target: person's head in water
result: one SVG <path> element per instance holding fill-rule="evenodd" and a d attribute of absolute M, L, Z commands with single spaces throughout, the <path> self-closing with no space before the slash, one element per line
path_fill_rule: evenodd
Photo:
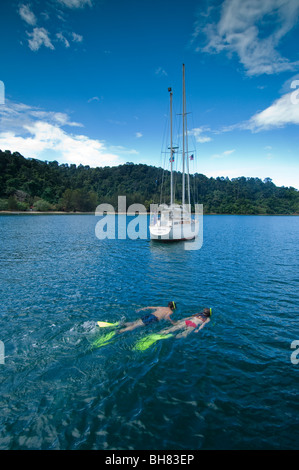
<path fill-rule="evenodd" d="M 210 308 L 204 308 L 202 312 L 198 314 L 197 315 L 199 316 L 203 314 L 207 317 L 210 318 L 212 313 L 212 309 Z"/>
<path fill-rule="evenodd" d="M 176 309 L 176 305 L 174 301 L 172 301 L 168 303 L 168 307 L 172 310 L 175 310 Z"/>

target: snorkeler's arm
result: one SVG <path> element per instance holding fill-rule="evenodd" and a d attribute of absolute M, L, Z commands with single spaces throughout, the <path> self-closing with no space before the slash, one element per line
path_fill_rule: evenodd
<path fill-rule="evenodd" d="M 205 325 L 209 322 L 210 322 L 210 320 L 208 317 L 207 320 L 206 320 L 201 324 L 199 328 L 195 329 L 194 332 L 197 333 L 203 328 L 204 328 Z"/>
<path fill-rule="evenodd" d="M 167 315 L 166 319 L 170 321 L 174 326 L 177 322 L 173 321 L 170 317 L 173 312 L 171 312 L 171 313 Z"/>
<path fill-rule="evenodd" d="M 148 306 L 148 307 L 141 308 L 135 311 L 137 312 L 150 309 L 157 309 L 157 307 L 152 307 Z"/>

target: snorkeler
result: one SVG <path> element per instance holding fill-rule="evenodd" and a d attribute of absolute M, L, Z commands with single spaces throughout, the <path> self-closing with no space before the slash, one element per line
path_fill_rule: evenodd
<path fill-rule="evenodd" d="M 202 312 L 193 315 L 184 319 L 180 320 L 175 323 L 173 327 L 168 328 L 161 331 L 160 334 L 167 334 L 172 333 L 178 330 L 183 330 L 183 332 L 175 336 L 178 337 L 185 337 L 193 331 L 197 334 L 209 321 L 210 323 L 210 318 L 212 314 L 212 308 L 204 308 Z"/>
<path fill-rule="evenodd" d="M 149 313 L 145 315 L 138 320 L 134 322 L 125 323 L 125 327 L 119 330 L 115 330 L 118 326 L 120 322 L 113 323 L 101 322 L 97 322 L 100 327 L 110 327 L 114 328 L 112 331 L 103 337 L 101 337 L 94 342 L 93 346 L 97 348 L 110 343 L 112 338 L 118 333 L 133 330 L 138 327 L 157 322 L 162 319 L 168 319 L 173 325 L 172 327 L 164 329 L 158 333 L 148 335 L 137 341 L 133 349 L 135 350 L 144 351 L 155 343 L 160 340 L 169 338 L 174 336 L 178 337 L 185 337 L 193 331 L 197 333 L 209 322 L 212 314 L 212 308 L 206 308 L 201 312 L 175 322 L 174 323 L 170 317 L 176 307 L 175 302 L 169 302 L 168 307 L 147 307 L 139 309 L 138 311 L 153 309 L 154 313 Z M 175 334 L 175 331 L 184 330 L 178 334 Z"/>
<path fill-rule="evenodd" d="M 164 329 L 158 333 L 151 334 L 138 340 L 133 349 L 139 351 L 144 351 L 146 350 L 158 341 L 173 337 L 175 336 L 176 338 L 185 337 L 193 331 L 197 333 L 199 331 L 209 322 L 212 313 L 212 309 L 208 308 L 204 308 L 203 312 L 195 314 L 182 320 L 177 321 L 172 327 Z M 179 330 L 183 330 L 181 333 L 177 334 L 174 333 Z"/>
<path fill-rule="evenodd" d="M 163 319 L 169 320 L 174 326 L 175 324 L 170 317 L 176 308 L 176 303 L 172 301 L 168 303 L 168 307 L 145 307 L 136 311 L 138 312 L 144 310 L 155 310 L 151 313 L 147 313 L 139 319 L 133 322 L 128 322 L 124 324 L 124 328 L 120 329 L 117 333 L 122 333 L 126 331 L 131 331 L 138 327 L 142 326 L 146 326 L 153 323 L 157 322 Z"/>

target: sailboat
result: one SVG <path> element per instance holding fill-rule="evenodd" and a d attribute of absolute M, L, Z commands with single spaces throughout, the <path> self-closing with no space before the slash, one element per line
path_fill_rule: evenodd
<path fill-rule="evenodd" d="M 173 146 L 172 113 L 172 105 L 173 93 L 171 88 L 168 89 L 170 96 L 170 161 L 171 165 L 170 174 L 170 204 L 160 204 L 157 211 L 152 214 L 149 228 L 150 232 L 150 236 L 152 240 L 165 241 L 171 241 L 190 240 L 198 237 L 199 227 L 199 221 L 193 218 L 191 213 L 190 194 L 189 169 L 189 162 L 186 150 L 187 138 L 188 135 L 186 123 L 186 103 L 185 80 L 185 66 L 183 63 L 183 110 L 182 114 L 183 124 L 182 153 L 182 203 L 178 204 L 174 203 L 173 157 L 176 147 Z M 185 195 L 186 189 L 185 185 L 186 175 L 186 156 L 187 158 L 187 184 L 188 204 L 185 204 Z"/>

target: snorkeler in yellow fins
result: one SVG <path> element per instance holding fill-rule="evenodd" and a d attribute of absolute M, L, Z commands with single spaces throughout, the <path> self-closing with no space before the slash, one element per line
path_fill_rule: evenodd
<path fill-rule="evenodd" d="M 212 308 L 204 308 L 202 312 L 198 313 L 186 318 L 176 322 L 174 326 L 161 331 L 160 334 L 166 334 L 173 333 L 178 330 L 184 330 L 180 333 L 175 337 L 185 337 L 193 331 L 197 333 L 209 322 L 212 314 Z"/>
<path fill-rule="evenodd" d="M 145 310 L 154 310 L 153 313 L 148 313 L 143 316 L 139 319 L 133 322 L 126 322 L 121 329 L 119 329 L 121 322 L 113 322 L 115 323 L 98 321 L 97 324 L 100 328 L 113 328 L 113 331 L 104 336 L 102 336 L 95 341 L 92 346 L 96 348 L 104 346 L 110 343 L 112 338 L 116 335 L 127 331 L 131 331 L 138 327 L 142 326 L 146 326 L 158 322 L 163 319 L 169 320 L 173 325 L 175 324 L 170 317 L 176 308 L 176 303 L 173 301 L 169 302 L 167 307 L 145 307 L 137 310 L 137 312 Z"/>
<path fill-rule="evenodd" d="M 179 321 L 172 327 L 163 330 L 158 334 L 152 334 L 145 337 L 138 341 L 135 345 L 133 349 L 135 350 L 144 351 L 158 341 L 162 339 L 166 339 L 174 336 L 175 332 L 179 330 L 183 330 L 182 332 L 176 335 L 177 338 L 181 337 L 185 337 L 193 331 L 197 333 L 209 322 L 212 314 L 212 308 L 206 308 L 200 313 L 198 313 L 186 318 Z"/>
<path fill-rule="evenodd" d="M 133 322 L 129 322 L 124 324 L 124 328 L 119 331 L 120 334 L 126 331 L 131 331 L 138 327 L 142 326 L 146 326 L 150 324 L 158 322 L 163 319 L 169 320 L 173 325 L 174 323 L 170 317 L 175 309 L 176 309 L 176 305 L 174 301 L 169 302 L 167 307 L 145 307 L 137 310 L 137 312 L 145 310 L 154 310 L 146 314 L 139 319 Z"/>

